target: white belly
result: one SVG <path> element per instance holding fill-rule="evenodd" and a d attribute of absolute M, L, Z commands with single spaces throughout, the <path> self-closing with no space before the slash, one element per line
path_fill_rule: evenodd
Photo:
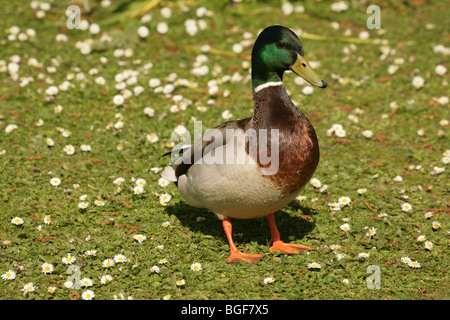
<path fill-rule="evenodd" d="M 245 151 L 244 140 L 239 139 L 235 146 L 229 143 L 217 148 L 211 152 L 210 158 L 202 158 L 190 167 L 187 174 L 178 177 L 178 187 L 183 198 L 188 204 L 197 207 L 203 207 L 212 211 L 221 219 L 228 217 L 246 219 L 264 216 L 277 211 L 284 207 L 295 198 L 296 194 L 282 196 L 281 192 L 271 181 L 269 177 L 261 175 L 257 164 Z M 222 162 L 217 160 L 222 158 Z"/>

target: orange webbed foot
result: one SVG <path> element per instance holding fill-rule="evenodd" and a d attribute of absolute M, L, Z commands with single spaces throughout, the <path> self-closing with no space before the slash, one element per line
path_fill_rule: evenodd
<path fill-rule="evenodd" d="M 267 220 L 269 224 L 272 236 L 269 242 L 269 245 L 272 245 L 269 252 L 273 253 L 279 251 L 284 254 L 298 254 L 302 253 L 307 250 L 314 250 L 314 248 L 307 246 L 299 244 L 287 244 L 280 240 L 280 235 L 278 229 L 276 225 L 274 214 L 273 213 L 266 216 Z"/>
<path fill-rule="evenodd" d="M 236 246 L 233 241 L 232 236 L 232 226 L 229 218 L 225 218 L 222 222 L 230 247 L 230 257 L 225 260 L 229 263 L 235 263 L 243 261 L 246 262 L 255 264 L 259 262 L 265 254 L 250 254 L 244 253 L 247 249 L 243 252 L 238 251 Z"/>
<path fill-rule="evenodd" d="M 299 244 L 287 244 L 281 241 L 275 241 L 277 242 L 273 242 L 272 247 L 271 245 L 270 252 L 273 253 L 279 251 L 283 254 L 301 254 L 305 251 L 310 250 L 314 250 L 314 248 L 307 246 Z"/>
<path fill-rule="evenodd" d="M 255 264 L 259 262 L 265 254 L 249 254 L 238 251 L 235 251 L 230 254 L 230 256 L 225 260 L 229 263 L 247 262 L 250 263 Z"/>

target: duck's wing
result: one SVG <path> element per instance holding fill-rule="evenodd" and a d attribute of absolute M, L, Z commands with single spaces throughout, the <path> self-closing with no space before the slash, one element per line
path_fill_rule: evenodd
<path fill-rule="evenodd" d="M 171 155 L 174 162 L 165 168 L 161 175 L 165 180 L 176 182 L 181 175 L 186 174 L 191 166 L 196 162 L 216 148 L 220 147 L 225 145 L 229 139 L 233 137 L 232 131 L 237 130 L 243 130 L 244 132 L 251 127 L 252 122 L 252 118 L 245 118 L 247 119 L 229 121 L 222 124 L 205 132 L 201 139 L 199 139 L 192 144 L 176 150 L 165 153 L 163 156 Z"/>

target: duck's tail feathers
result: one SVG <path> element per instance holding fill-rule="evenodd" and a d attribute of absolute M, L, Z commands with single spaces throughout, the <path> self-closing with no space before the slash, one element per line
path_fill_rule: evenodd
<path fill-rule="evenodd" d="M 171 155 L 173 161 L 175 161 L 179 156 L 183 155 L 183 154 L 187 149 L 191 148 L 191 145 L 185 145 L 180 148 L 181 149 L 172 150 L 163 154 L 162 157 L 164 157 L 170 155 Z"/>
<path fill-rule="evenodd" d="M 169 181 L 176 182 L 177 180 L 177 179 L 174 168 L 170 165 L 166 166 L 161 175 L 161 177 Z"/>

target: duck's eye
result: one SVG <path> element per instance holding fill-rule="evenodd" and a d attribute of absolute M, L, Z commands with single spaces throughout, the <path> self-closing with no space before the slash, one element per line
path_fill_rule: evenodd
<path fill-rule="evenodd" d="M 286 44 L 283 42 L 282 41 L 278 41 L 276 44 L 277 47 L 280 48 L 286 48 Z"/>
<path fill-rule="evenodd" d="M 306 64 L 304 63 L 301 64 L 303 65 L 301 66 L 306 67 Z"/>

